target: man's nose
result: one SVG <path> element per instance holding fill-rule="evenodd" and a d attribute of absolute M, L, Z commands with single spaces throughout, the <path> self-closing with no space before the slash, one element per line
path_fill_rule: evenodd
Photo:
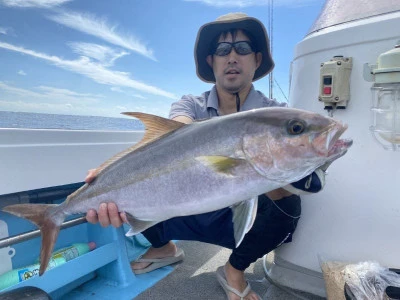
<path fill-rule="evenodd" d="M 236 63 L 237 63 L 237 58 L 238 54 L 237 54 L 235 49 L 233 47 L 231 51 L 228 55 L 228 62 L 229 64 Z"/>

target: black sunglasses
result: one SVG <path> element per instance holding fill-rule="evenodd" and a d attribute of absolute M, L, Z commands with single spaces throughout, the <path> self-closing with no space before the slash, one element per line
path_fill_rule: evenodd
<path fill-rule="evenodd" d="M 230 54 L 233 48 L 234 48 L 236 53 L 240 55 L 246 55 L 255 52 L 255 51 L 251 43 L 247 41 L 239 41 L 234 43 L 224 42 L 218 43 L 214 49 L 213 54 L 219 56 L 226 56 Z"/>

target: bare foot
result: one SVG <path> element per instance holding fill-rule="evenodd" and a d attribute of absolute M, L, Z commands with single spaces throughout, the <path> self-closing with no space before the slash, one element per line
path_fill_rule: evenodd
<path fill-rule="evenodd" d="M 168 257 L 173 257 L 177 252 L 177 248 L 175 244 L 171 241 L 170 240 L 167 244 L 159 248 L 150 247 L 148 250 L 141 258 L 148 259 L 156 259 Z M 131 268 L 134 270 L 138 270 L 143 269 L 150 265 L 152 263 L 144 262 L 136 262 L 132 261 L 131 264 Z"/>
<path fill-rule="evenodd" d="M 233 288 L 241 292 L 245 290 L 247 286 L 247 282 L 244 275 L 244 271 L 241 271 L 234 268 L 228 261 L 225 266 L 225 272 L 227 283 Z M 243 299 L 247 300 L 260 300 L 260 298 L 254 291 L 250 291 L 248 295 Z M 239 297 L 233 293 L 229 292 L 229 300 L 240 300 L 240 297 Z"/>

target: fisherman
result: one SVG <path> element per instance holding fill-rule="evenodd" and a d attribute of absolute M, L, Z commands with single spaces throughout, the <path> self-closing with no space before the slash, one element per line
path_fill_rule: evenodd
<path fill-rule="evenodd" d="M 225 265 L 218 268 L 217 278 L 227 295 L 228 299 L 260 299 L 259 295 L 254 292 L 245 278 L 244 271 L 254 262 L 282 244 L 291 241 L 301 214 L 301 200 L 298 194 L 305 193 L 315 193 L 322 189 L 325 181 L 324 172 L 318 168 L 314 173 L 291 185 L 271 191 L 258 197 L 258 209 L 253 226 L 245 236 L 241 244 L 236 249 L 233 233 L 232 210 L 228 208 L 200 215 L 177 217 L 160 223 L 142 232 L 152 245 L 142 257 L 131 263 L 133 271 L 137 274 L 145 273 L 169 264 L 182 260 L 184 256 L 183 252 L 171 240 L 194 240 L 218 245 L 232 249 L 232 253 Z M 286 103 L 279 103 L 273 99 L 269 99 L 262 93 L 255 90 L 252 82 L 265 76 L 272 71 L 274 64 L 270 53 L 268 36 L 264 26 L 259 20 L 242 13 L 232 13 L 219 17 L 216 21 L 205 24 L 199 29 L 195 45 L 195 59 L 197 75 L 203 81 L 214 84 L 211 90 L 204 93 L 200 96 L 186 95 L 172 105 L 169 115 L 171 119 L 185 123 L 190 123 L 195 121 L 263 107 L 286 106 Z M 99 222 L 103 226 L 112 225 L 119 228 L 126 219 L 125 213 L 119 213 L 116 205 L 110 202 L 101 204 L 97 212 L 93 210 L 88 211 L 87 220 L 91 223 Z M 91 182 L 96 175 L 95 170 L 90 170 L 85 182 Z"/>

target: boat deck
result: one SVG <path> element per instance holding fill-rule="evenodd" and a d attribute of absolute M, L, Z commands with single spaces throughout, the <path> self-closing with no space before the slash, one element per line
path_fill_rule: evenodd
<path fill-rule="evenodd" d="M 175 265 L 175 270 L 159 281 L 155 285 L 138 295 L 135 299 L 139 300 L 178 299 L 206 299 L 225 300 L 226 296 L 216 279 L 215 272 L 217 268 L 226 262 L 230 254 L 230 250 L 217 246 L 198 242 L 186 241 L 180 241 L 176 244 L 184 250 L 186 256 L 184 261 Z M 297 299 L 320 300 L 325 299 L 320 297 L 302 292 L 294 291 L 285 291 L 278 287 L 273 285 L 267 280 L 263 267 L 263 260 L 260 259 L 247 269 L 246 276 L 254 290 L 264 299 L 275 300 L 273 299 L 288 300 Z"/>

